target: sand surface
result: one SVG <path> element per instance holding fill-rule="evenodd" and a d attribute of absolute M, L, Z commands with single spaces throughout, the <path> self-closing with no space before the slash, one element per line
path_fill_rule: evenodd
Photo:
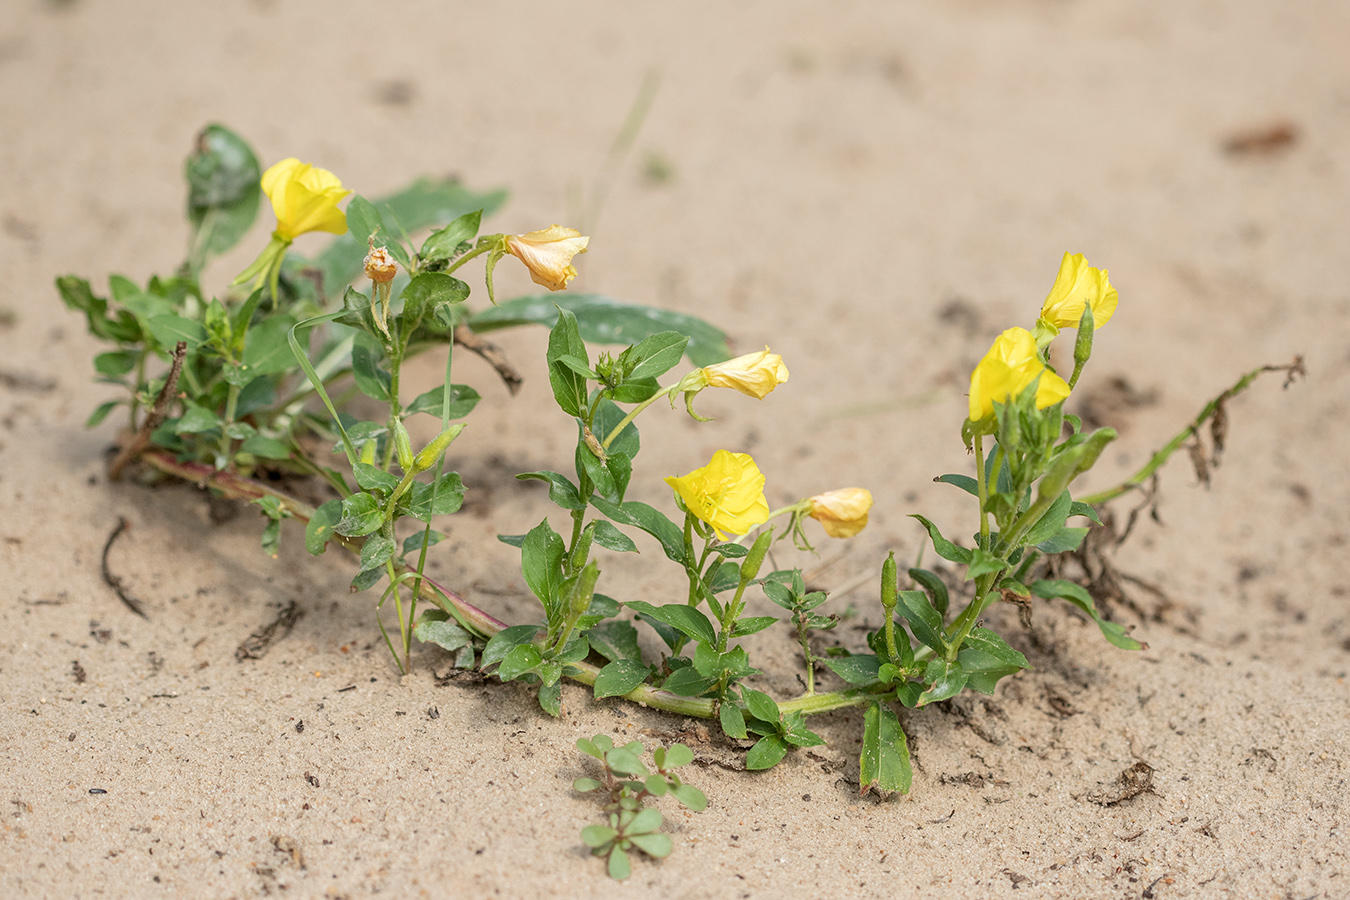
<path fill-rule="evenodd" d="M 598 813 L 569 783 L 588 771 L 573 742 L 594 734 L 692 742 L 700 758 L 688 777 L 712 799 L 698 816 L 664 805 L 676 851 L 663 863 L 638 862 L 628 897 L 1346 897 L 1350 892 L 1346 841 L 1350 642 L 1346 578 L 1349 422 L 1350 7 L 1339 0 L 1106 0 L 513 4 L 257 2 L 178 3 L 11 0 L 0 24 L 0 342 L 0 675 L 0 893 L 16 897 L 346 896 L 562 897 L 619 895 L 577 835 Z M 424 649 L 401 680 L 378 642 L 370 595 L 348 596 L 349 560 L 305 556 L 299 528 L 286 527 L 279 561 L 261 554 L 254 510 L 217 525 L 200 490 L 108 482 L 103 465 L 117 425 L 84 430 L 84 417 L 112 391 L 93 382 L 89 357 L 100 348 L 56 298 L 54 276 L 169 273 L 183 258 L 181 163 L 201 125 L 219 120 L 248 138 L 267 162 L 294 155 L 329 168 L 367 196 L 431 172 L 513 192 L 493 231 L 575 222 L 642 79 L 655 70 L 661 87 L 630 160 L 613 181 L 574 288 L 698 313 L 722 325 L 744 351 L 768 344 L 788 360 L 792 380 L 762 404 L 736 395 L 699 398 L 709 425 L 653 409 L 631 497 L 667 504 L 661 477 L 694 469 L 719 447 L 753 452 L 768 476 L 771 504 L 854 483 L 876 494 L 871 527 L 850 545 L 822 541 L 819 558 L 785 556 L 859 612 L 834 635 L 853 648 L 880 619 L 870 581 L 889 548 L 912 560 L 922 535 L 908 513 L 925 511 L 953 535 L 975 528 L 961 494 L 930 479 L 969 466 L 958 436 L 969 369 L 1003 328 L 1032 322 L 1066 249 L 1109 269 L 1122 298 L 1074 404 L 1088 401 L 1123 434 L 1092 478 L 1101 487 L 1126 474 L 1243 370 L 1306 355 L 1309 379 L 1284 392 L 1274 376 L 1231 404 L 1229 446 L 1207 491 L 1181 457 L 1163 472 L 1159 524 L 1145 520 L 1115 558 L 1122 570 L 1161 590 L 1112 609 L 1151 649 L 1116 651 L 1065 606 L 1038 603 L 1029 630 L 1007 609 L 992 616 L 1035 666 L 997 692 L 903 714 L 917 763 L 910 797 L 858 797 L 859 713 L 821 717 L 828 744 L 756 776 L 691 723 L 566 687 L 562 719 L 543 716 L 524 687 L 444 676 L 445 657 Z M 513 553 L 492 536 L 525 531 L 548 511 L 543 491 L 513 473 L 568 465 L 573 428 L 554 408 L 542 370 L 543 329 L 503 332 L 500 341 L 528 378 L 515 400 L 476 359 L 457 367 L 486 397 L 454 450 L 471 494 L 432 570 L 499 618 L 518 623 L 536 615 Z M 644 560 L 608 559 L 604 587 L 618 598 L 678 599 L 680 590 L 644 544 Z M 794 646 L 782 626 L 752 641 L 761 688 L 796 694 Z M 302 618 L 261 660 L 236 661 L 238 644 L 293 602 Z M 100 551 L 120 516 L 130 523 L 108 560 L 149 616 L 129 613 L 100 577 Z M 1154 769 L 1152 791 L 1107 807 L 1091 799 L 1139 761 Z M 262 223 L 251 241 L 207 272 L 206 287 L 219 291 L 266 239 Z M 500 270 L 504 296 L 533 290 L 521 271 Z M 439 361 L 414 366 L 418 392 L 436 381 Z"/>

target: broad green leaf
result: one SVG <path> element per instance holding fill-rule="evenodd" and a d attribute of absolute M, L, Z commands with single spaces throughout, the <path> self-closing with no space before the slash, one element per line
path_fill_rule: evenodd
<path fill-rule="evenodd" d="M 420 413 L 424 413 L 440 418 L 443 413 L 445 386 L 442 384 L 418 396 L 404 410 L 405 416 Z M 468 415 L 481 399 L 479 393 L 471 387 L 457 384 L 451 386 L 450 398 L 449 419 L 457 419 Z"/>
<path fill-rule="evenodd" d="M 453 514 L 459 510 L 463 503 L 464 489 L 461 478 L 457 473 L 452 472 L 443 474 L 430 483 L 414 482 L 409 493 L 410 499 L 407 511 L 409 515 L 423 522 L 429 522 L 432 516 Z"/>
<path fill-rule="evenodd" d="M 516 647 L 533 641 L 540 630 L 539 625 L 526 625 L 510 626 L 492 637 L 487 643 L 481 656 L 480 669 L 485 670 L 491 666 L 500 663 L 510 651 Z"/>
<path fill-rule="evenodd" d="M 514 680 L 522 675 L 534 671 L 543 661 L 540 650 L 532 644 L 521 644 L 510 649 L 502 660 L 498 669 L 498 676 L 504 682 Z"/>
<path fill-rule="evenodd" d="M 278 439 L 269 437 L 260 434 L 256 434 L 246 439 L 239 448 L 240 452 L 250 454 L 256 457 L 267 459 L 283 460 L 291 458 L 291 447 L 286 443 Z"/>
<path fill-rule="evenodd" d="M 562 579 L 562 562 L 565 551 L 564 542 L 545 519 L 528 533 L 522 548 L 522 573 L 528 586 L 544 606 L 552 621 Z"/>
<path fill-rule="evenodd" d="M 643 683 L 651 671 L 651 667 L 639 661 L 631 659 L 618 659 L 607 664 L 598 673 L 594 686 L 594 695 L 596 699 L 625 695 Z"/>
<path fill-rule="evenodd" d="M 673 331 L 667 331 L 649 336 L 635 345 L 630 352 L 629 360 L 637 362 L 626 381 L 650 378 L 657 379 L 679 363 L 690 340 L 689 336 Z"/>
<path fill-rule="evenodd" d="M 844 657 L 828 658 L 821 660 L 827 667 L 847 683 L 857 685 L 872 683 L 878 681 L 879 660 L 877 656 L 868 654 L 861 654 Z"/>
<path fill-rule="evenodd" d="M 288 342 L 289 331 L 296 323 L 291 316 L 281 315 L 262 320 L 251 327 L 246 334 L 242 363 L 253 377 L 291 370 L 298 366 Z"/>
<path fill-rule="evenodd" d="M 624 302 L 593 294 L 574 294 L 564 296 L 538 295 L 515 298 L 475 314 L 469 320 L 470 328 L 480 333 L 500 328 L 531 324 L 552 327 L 558 318 L 557 306 L 575 314 L 582 338 L 596 343 L 617 344 L 636 344 L 648 337 L 666 331 L 677 332 L 690 338 L 685 350 L 693 365 L 704 366 L 725 360 L 731 355 L 726 336 L 721 330 L 697 318 L 683 314 Z"/>
<path fill-rule="evenodd" d="M 934 479 L 935 482 L 951 484 L 959 488 L 972 496 L 978 497 L 978 483 L 976 478 L 962 474 L 945 474 Z"/>
<path fill-rule="evenodd" d="M 371 534 L 362 545 L 360 560 L 360 571 L 364 572 L 384 565 L 392 556 L 396 548 L 395 541 L 380 534 Z"/>
<path fill-rule="evenodd" d="M 1071 505 L 1069 516 L 1084 516 L 1091 520 L 1094 524 L 1101 525 L 1103 524 L 1095 508 L 1089 504 L 1075 501 Z"/>
<path fill-rule="evenodd" d="M 414 635 L 422 642 L 435 644 L 450 652 L 456 651 L 472 643 L 472 635 L 455 622 L 450 620 L 420 622 L 414 629 Z"/>
<path fill-rule="evenodd" d="M 368 239 L 374 235 L 376 245 L 387 243 L 388 237 L 380 212 L 369 200 L 358 194 L 353 194 L 350 199 L 346 211 L 348 234 L 363 246 L 368 247 Z"/>
<path fill-rule="evenodd" d="M 685 604 L 670 604 L 658 607 L 643 601 L 633 601 L 625 604 L 636 611 L 643 612 L 674 627 L 689 638 L 709 644 L 715 643 L 716 633 L 710 621 L 700 610 Z"/>
<path fill-rule="evenodd" d="M 305 533 L 306 548 L 310 555 L 318 556 L 324 552 L 327 542 L 332 539 L 335 533 L 335 527 L 342 518 L 343 502 L 339 499 L 333 499 L 318 507 L 306 526 Z"/>
<path fill-rule="evenodd" d="M 936 525 L 921 515 L 914 514 L 910 517 L 917 519 L 928 531 L 936 552 L 943 558 L 953 562 L 968 564 L 971 560 L 971 550 L 960 547 L 943 538 Z"/>
<path fill-rule="evenodd" d="M 945 652 L 946 641 L 943 635 L 943 621 L 941 615 L 934 609 L 925 593 L 921 591 L 899 591 L 897 609 L 909 624 L 916 638 L 922 643 L 939 653 Z"/>
<path fill-rule="evenodd" d="M 340 534 L 352 536 L 361 536 L 369 534 L 378 529 L 383 523 L 383 512 L 377 499 L 370 494 L 362 492 L 350 496 L 342 500 L 342 517 L 334 528 Z"/>
<path fill-rule="evenodd" d="M 739 706 L 729 700 L 721 703 L 719 713 L 720 724 L 724 733 L 730 737 L 743 740 L 748 737 L 744 716 Z"/>
<path fill-rule="evenodd" d="M 708 800 L 701 790 L 685 783 L 671 786 L 671 794 L 686 807 L 695 812 L 700 812 L 707 808 Z"/>
<path fill-rule="evenodd" d="M 133 351 L 115 351 L 99 354 L 94 357 L 94 367 L 97 372 L 107 378 L 117 378 L 132 371 L 135 367 L 139 354 Z"/>
<path fill-rule="evenodd" d="M 754 634 L 766 629 L 777 623 L 780 619 L 770 616 L 763 617 L 748 617 L 740 619 L 735 623 L 731 634 L 731 638 L 739 638 Z"/>
<path fill-rule="evenodd" d="M 403 306 L 400 315 L 410 322 L 419 321 L 429 314 L 433 308 L 443 303 L 460 303 L 470 295 L 470 287 L 464 282 L 448 274 L 435 272 L 423 272 L 412 278 L 402 292 Z"/>
<path fill-rule="evenodd" d="M 367 396 L 378 401 L 387 403 L 390 398 L 391 374 L 381 366 L 384 356 L 384 352 L 377 339 L 363 332 L 357 334 L 352 350 L 352 373 L 358 388 Z"/>
<path fill-rule="evenodd" d="M 982 575 L 996 573 L 1007 567 L 1008 563 L 982 548 L 978 547 L 973 550 L 971 560 L 965 576 L 966 580 L 972 580 Z"/>
<path fill-rule="evenodd" d="M 573 789 L 582 793 L 592 792 L 604 786 L 602 782 L 592 778 L 581 777 L 574 780 L 573 785 Z M 613 829 L 603 828 L 602 831 L 607 832 L 613 832 Z M 587 830 L 601 826 L 590 826 Z M 587 840 L 586 839 L 583 832 L 583 840 Z"/>
<path fill-rule="evenodd" d="M 570 510 L 586 509 L 586 503 L 581 500 L 576 486 L 565 476 L 559 473 L 550 471 L 540 471 L 517 474 L 517 480 L 538 480 L 550 484 L 549 497 L 554 504 L 562 508 Z"/>
<path fill-rule="evenodd" d="M 607 868 L 608 875 L 614 880 L 621 881 L 627 880 L 631 874 L 631 863 L 626 853 L 619 846 L 614 846 L 609 853 Z"/>
<path fill-rule="evenodd" d="M 787 752 L 789 746 L 787 742 L 777 734 L 762 737 L 751 749 L 746 755 L 746 769 L 751 770 L 762 770 L 771 768 L 783 759 Z"/>
<path fill-rule="evenodd" d="M 945 616 L 949 606 L 949 594 L 945 582 L 934 572 L 920 568 L 908 568 L 908 575 L 927 592 L 934 607 L 939 613 Z"/>
<path fill-rule="evenodd" d="M 150 317 L 147 322 L 148 329 L 158 343 L 167 350 L 171 351 L 179 341 L 185 342 L 189 351 L 197 349 L 206 341 L 206 333 L 204 327 L 198 321 L 170 313 Z"/>
<path fill-rule="evenodd" d="M 198 434 L 220 428 L 222 424 L 221 418 L 215 411 L 188 401 L 183 415 L 173 424 L 173 431 L 177 434 Z"/>
<path fill-rule="evenodd" d="M 588 361 L 587 350 L 580 334 L 575 316 L 564 310 L 558 317 L 550 333 L 546 355 L 549 379 L 556 401 L 562 410 L 572 416 L 581 417 L 586 407 L 588 396 L 587 379 L 560 362 L 564 356 Z"/>
<path fill-rule="evenodd" d="M 742 695 L 745 701 L 747 708 L 751 715 L 760 720 L 771 724 L 779 722 L 781 718 L 781 714 L 775 701 L 765 693 L 748 688 L 742 688 Z"/>
<path fill-rule="evenodd" d="M 966 686 L 981 693 L 993 695 L 998 681 L 1004 677 L 1015 673 L 1026 667 L 1006 662 L 975 647 L 964 645 L 958 656 L 957 660 L 967 678 Z"/>
<path fill-rule="evenodd" d="M 364 490 L 388 495 L 396 488 L 400 481 L 398 477 L 373 465 L 359 462 L 353 466 L 353 472 L 360 487 Z"/>
<path fill-rule="evenodd" d="M 1085 527 L 1064 527 L 1051 537 L 1036 544 L 1036 548 L 1047 554 L 1067 552 L 1077 550 L 1084 540 L 1089 529 Z"/>
<path fill-rule="evenodd" d="M 906 737 L 895 714 L 889 707 L 874 701 L 865 711 L 863 748 L 860 758 L 860 780 L 862 793 L 874 786 L 883 791 L 909 792 L 912 781 L 912 770 Z"/>
<path fill-rule="evenodd" d="M 694 757 L 692 750 L 682 743 L 676 743 L 666 749 L 664 760 L 661 765 L 663 769 L 667 771 L 693 763 Z"/>
<path fill-rule="evenodd" d="M 616 552 L 637 552 L 636 544 L 627 535 L 620 531 L 607 521 L 600 520 L 595 522 L 594 540 L 597 545 Z"/>
<path fill-rule="evenodd" d="M 630 834 L 629 838 L 634 845 L 650 856 L 657 858 L 664 858 L 672 852 L 673 846 L 671 839 L 668 835 L 660 833 L 647 833 L 643 834 Z M 655 809 L 646 811 L 655 812 Z"/>
<path fill-rule="evenodd" d="M 194 258 L 203 262 L 206 255 L 223 253 L 233 247 L 252 225 L 256 217 L 261 195 L 261 171 L 259 163 L 248 144 L 232 132 L 219 125 L 211 124 L 198 135 L 196 150 L 186 160 L 185 171 L 188 187 L 188 219 L 194 231 Z"/>
<path fill-rule="evenodd" d="M 702 676 L 691 667 L 676 670 L 662 685 L 663 689 L 682 696 L 698 696 L 709 690 L 715 683 L 715 679 Z"/>
<path fill-rule="evenodd" d="M 462 215 L 444 227 L 432 233 L 423 244 L 419 254 L 424 262 L 434 262 L 451 259 L 460 244 L 472 241 L 477 235 L 481 224 L 482 210 L 476 210 Z"/>
<path fill-rule="evenodd" d="M 924 680 L 930 686 L 919 696 L 917 705 L 921 706 L 947 699 L 957 694 L 965 685 L 968 677 L 958 662 L 949 662 L 944 659 L 938 658 L 930 661 L 924 675 Z"/>
<path fill-rule="evenodd" d="M 636 527 L 658 539 L 668 558 L 678 563 L 684 560 L 683 530 L 658 510 L 638 501 L 629 501 L 622 504 L 615 504 L 599 496 L 591 496 L 590 504 L 614 522 Z"/>
<path fill-rule="evenodd" d="M 1097 624 L 1106 639 L 1115 646 L 1129 650 L 1146 650 L 1148 645 L 1129 637 L 1126 629 L 1118 623 L 1112 622 L 1101 617 L 1090 594 L 1080 585 L 1064 580 L 1040 580 L 1031 585 L 1031 589 L 1036 595 L 1047 599 L 1060 598 L 1068 601 L 1090 616 Z"/>
<path fill-rule="evenodd" d="M 617 620 L 603 623 L 590 629 L 586 635 L 592 649 L 610 661 L 627 660 L 642 662 L 642 656 L 638 641 L 637 631 L 631 623 L 626 621 Z"/>
<path fill-rule="evenodd" d="M 548 668 L 549 664 L 545 663 L 541 670 L 541 678 L 544 682 L 537 693 L 537 699 L 541 709 L 556 719 L 561 715 L 561 683 L 557 676 L 553 676 L 549 681 L 549 676 L 542 674 L 542 670 Z"/>

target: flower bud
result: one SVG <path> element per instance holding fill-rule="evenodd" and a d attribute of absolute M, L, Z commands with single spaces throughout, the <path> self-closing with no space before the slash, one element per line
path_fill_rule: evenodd
<path fill-rule="evenodd" d="M 868 517 L 873 501 L 870 491 L 860 488 L 846 488 L 831 491 L 811 497 L 808 501 L 810 505 L 808 515 L 820 522 L 829 536 L 836 538 L 850 538 L 861 532 L 868 523 Z"/>
<path fill-rule="evenodd" d="M 412 471 L 418 473 L 425 471 L 434 465 L 452 442 L 465 427 L 465 423 L 458 423 L 449 427 L 424 447 L 414 458 Z"/>
<path fill-rule="evenodd" d="M 510 235 L 505 238 L 505 250 L 520 260 L 529 270 L 533 282 L 553 291 L 565 290 L 570 281 L 578 275 L 577 270 L 571 264 L 573 257 L 586 251 L 590 238 L 573 229 L 554 224 L 547 229 L 519 235 Z"/>
<path fill-rule="evenodd" d="M 897 565 L 892 551 L 883 565 L 881 584 L 880 601 L 889 618 L 898 604 L 898 582 Z"/>
<path fill-rule="evenodd" d="M 592 560 L 580 573 L 571 602 L 570 613 L 575 617 L 583 615 L 590 606 L 593 598 L 595 586 L 597 582 L 600 571 L 596 563 Z"/>
<path fill-rule="evenodd" d="M 703 379 L 707 386 L 730 388 L 757 399 L 762 399 L 779 385 L 788 381 L 789 373 L 780 355 L 770 353 L 767 345 L 764 351 L 744 355 L 727 361 L 701 368 Z"/>
<path fill-rule="evenodd" d="M 414 465 L 414 457 L 411 447 L 409 434 L 401 419 L 395 418 L 394 425 L 394 439 L 396 453 L 400 467 L 406 472 Z"/>
<path fill-rule="evenodd" d="M 773 529 L 771 528 L 759 535 L 746 556 L 741 566 L 740 580 L 742 584 L 747 584 L 756 578 L 770 547 L 773 537 Z"/>

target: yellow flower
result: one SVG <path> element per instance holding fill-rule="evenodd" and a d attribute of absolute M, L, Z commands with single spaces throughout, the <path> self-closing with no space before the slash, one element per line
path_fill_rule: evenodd
<path fill-rule="evenodd" d="M 506 250 L 525 264 L 534 282 L 552 291 L 565 290 L 570 280 L 577 276 L 577 270 L 570 264 L 575 255 L 586 252 L 589 237 L 583 236 L 576 230 L 554 224 L 545 230 L 519 235 L 512 235 L 505 238 Z"/>
<path fill-rule="evenodd" d="M 780 356 L 769 352 L 767 346 L 764 351 L 745 355 L 701 369 L 708 385 L 714 387 L 732 388 L 748 396 L 762 399 L 777 386 L 788 381 L 789 373 Z"/>
<path fill-rule="evenodd" d="M 861 532 L 868 523 L 868 516 L 873 500 L 869 491 L 861 488 L 846 488 L 831 491 L 811 497 L 808 501 L 810 505 L 808 515 L 821 523 L 828 536 L 835 538 L 850 538 Z"/>
<path fill-rule="evenodd" d="M 1006 403 L 1017 397 L 1039 376 L 1035 400 L 1037 409 L 1043 409 L 1067 398 L 1070 392 L 1068 385 L 1062 378 L 1047 369 L 1037 355 L 1035 337 L 1025 329 L 1015 327 L 1004 331 L 972 373 L 969 400 L 970 421 L 978 421 L 993 414 L 994 402 Z"/>
<path fill-rule="evenodd" d="M 763 490 L 765 479 L 750 455 L 718 449 L 708 465 L 679 478 L 669 476 L 664 480 L 673 487 L 688 510 L 713 528 L 719 539 L 726 540 L 725 531 L 740 535 L 767 521 L 769 509 Z"/>
<path fill-rule="evenodd" d="M 289 242 L 299 235 L 313 231 L 323 231 L 342 235 L 348 230 L 345 214 L 337 208 L 337 203 L 353 192 L 343 189 L 340 180 L 330 172 L 301 162 L 295 158 L 288 158 L 270 167 L 262 176 L 261 185 L 272 204 L 278 223 L 275 233 L 282 241 Z"/>
<path fill-rule="evenodd" d="M 1083 314 L 1085 304 L 1090 305 L 1093 313 L 1094 329 L 1104 326 L 1114 313 L 1118 302 L 1118 292 L 1109 282 L 1107 270 L 1090 266 L 1082 254 L 1070 254 L 1066 252 L 1054 285 L 1043 305 L 1040 318 L 1057 329 L 1069 327 L 1076 328 Z"/>

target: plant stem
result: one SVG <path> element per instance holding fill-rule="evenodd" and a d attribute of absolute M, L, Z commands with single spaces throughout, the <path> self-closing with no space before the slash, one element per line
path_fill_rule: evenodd
<path fill-rule="evenodd" d="M 643 411 L 659 399 L 670 396 L 673 387 L 658 390 L 656 394 L 634 407 L 615 427 L 605 438 L 602 444 L 602 448 L 607 450 L 618 435 Z"/>
<path fill-rule="evenodd" d="M 988 497 L 988 489 L 982 443 L 982 435 L 976 435 L 974 441 L 974 450 L 977 473 L 977 493 L 979 508 L 979 523 L 981 539 L 981 545 L 987 549 L 990 535 L 986 509 Z"/>

